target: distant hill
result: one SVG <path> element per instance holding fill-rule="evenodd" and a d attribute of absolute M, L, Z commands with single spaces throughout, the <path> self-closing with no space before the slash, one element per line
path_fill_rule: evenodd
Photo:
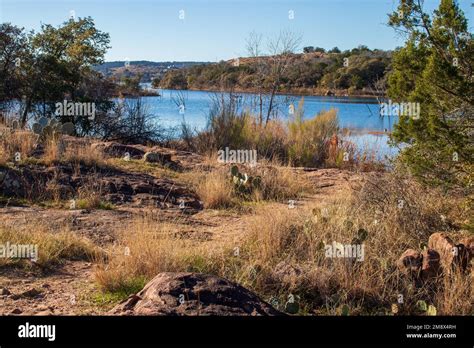
<path fill-rule="evenodd" d="M 177 69 L 193 67 L 192 66 L 209 64 L 211 62 L 186 61 L 182 62 L 178 61 L 174 61 L 156 62 L 143 60 L 141 61 L 130 61 L 127 65 L 125 61 L 116 61 L 106 62 L 100 65 L 95 66 L 95 69 L 108 77 L 112 77 L 120 81 L 124 77 L 135 77 L 141 74 L 141 82 L 151 82 L 154 78 L 163 76 L 168 71 Z"/>
<path fill-rule="evenodd" d="M 353 95 L 366 96 L 379 94 L 385 83 L 387 74 L 390 70 L 392 52 L 375 49 L 371 50 L 364 46 L 341 52 L 313 52 L 290 54 L 288 67 L 280 78 L 278 88 L 280 92 L 307 95 Z M 276 57 L 263 56 L 254 58 L 242 57 L 210 64 L 189 66 L 182 69 L 169 69 L 160 80 L 160 87 L 174 89 L 211 90 L 231 89 L 235 91 L 253 92 L 262 87 L 269 89 L 273 82 L 270 75 L 258 73 L 263 65 L 267 72 L 272 71 L 268 66 Z"/>

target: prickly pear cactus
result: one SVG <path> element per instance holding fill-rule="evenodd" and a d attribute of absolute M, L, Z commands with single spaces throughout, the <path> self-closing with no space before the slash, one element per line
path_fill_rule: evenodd
<path fill-rule="evenodd" d="M 41 126 L 42 127 L 44 128 L 45 127 L 49 124 L 50 120 L 47 120 L 49 119 L 45 117 L 41 117 L 38 121 L 38 122 Z"/>
<path fill-rule="evenodd" d="M 61 132 L 64 134 L 69 135 L 73 135 L 75 132 L 75 126 L 72 122 L 68 122 L 61 125 Z"/>
<path fill-rule="evenodd" d="M 41 117 L 38 121 L 32 125 L 33 132 L 39 136 L 41 141 L 45 140 L 49 137 L 57 137 L 63 134 L 70 135 L 74 135 L 75 131 L 75 126 L 72 122 L 67 122 L 63 124 L 54 119 L 49 120 L 45 117 Z"/>
<path fill-rule="evenodd" d="M 230 172 L 235 189 L 238 193 L 245 194 L 250 194 L 254 190 L 260 188 L 262 183 L 262 180 L 260 176 L 249 176 L 248 174 L 239 172 L 238 166 L 232 166 Z"/>

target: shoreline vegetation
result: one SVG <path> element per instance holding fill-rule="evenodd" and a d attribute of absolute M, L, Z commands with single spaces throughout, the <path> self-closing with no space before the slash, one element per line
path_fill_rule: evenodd
<path fill-rule="evenodd" d="M 204 130 L 193 129 L 183 119 L 177 139 L 172 139 L 147 108 L 144 98 L 114 98 L 139 94 L 144 70 L 133 73 L 134 63 L 117 71 L 96 71 L 110 46 L 110 35 L 99 30 L 91 17 L 70 19 L 57 27 L 44 24 L 38 32 L 28 32 L 8 22 L 0 26 L 0 116 L 0 246 L 37 246 L 35 257 L 0 257 L 0 315 L 86 315 L 121 314 L 206 315 L 221 307 L 219 315 L 253 315 L 259 305 L 270 310 L 257 313 L 297 315 L 418 315 L 472 315 L 474 311 L 474 202 L 473 85 L 474 45 L 466 17 L 453 0 L 442 0 L 437 11 L 429 14 L 413 2 L 400 1 L 399 8 L 389 16 L 389 23 L 395 30 L 410 33 L 404 45 L 390 52 L 371 50 L 364 46 L 345 51 L 305 47 L 303 53 L 295 53 L 300 43 L 298 36 L 282 31 L 265 56 L 258 52 L 262 37 L 252 33 L 247 42 L 249 57 L 227 62 L 160 68 L 153 84 L 161 88 L 216 88 L 232 92 L 213 94 Z M 373 90 L 396 103 L 417 103 L 417 114 L 403 114 L 390 132 L 366 131 L 375 135 L 386 135 L 401 151 L 388 162 L 377 159 L 375 144 L 361 150 L 348 136 L 358 132 L 341 128 L 335 108 L 304 118 L 304 97 L 284 121 L 277 118 L 279 95 L 291 88 L 317 88 L 323 91 L 347 90 L 347 94 Z M 241 107 L 235 93 L 240 87 L 253 90 L 253 112 Z M 56 111 L 55 104 L 66 101 L 94 112 L 77 115 Z M 177 108 L 184 107 L 185 95 L 176 92 L 172 99 Z M 150 298 L 142 290 L 148 283 L 154 289 Z M 218 301 L 232 293 L 228 307 Z M 243 291 L 254 307 L 240 301 Z M 419 18 L 431 19 L 422 26 L 417 25 Z M 221 283 L 233 291 L 222 293 Z M 21 104 L 15 113 L 13 100 Z"/>
<path fill-rule="evenodd" d="M 276 93 L 278 95 L 287 95 L 297 97 L 313 96 L 318 97 L 339 97 L 362 98 L 373 99 L 374 104 L 378 103 L 378 98 L 382 96 L 376 93 L 374 95 L 373 93 L 360 91 L 350 92 L 354 94 L 349 94 L 349 89 L 339 90 L 333 90 L 317 88 L 299 88 L 297 89 L 281 90 Z M 258 89 L 245 89 L 235 88 L 231 90 L 222 90 L 217 88 L 213 89 L 204 89 L 190 88 L 187 90 L 193 91 L 216 92 L 227 92 L 239 93 L 254 94 L 258 93 Z"/>
<path fill-rule="evenodd" d="M 351 91 L 349 95 L 349 89 L 339 90 L 333 90 L 317 88 L 297 88 L 299 89 L 282 90 L 275 93 L 277 95 L 287 95 L 295 97 L 303 97 L 307 96 L 322 97 L 337 97 L 360 98 L 373 99 L 372 103 L 377 104 L 383 95 L 378 93 L 358 91 Z M 113 96 L 117 97 L 128 98 L 133 98 L 155 96 L 160 96 L 159 92 L 161 88 L 145 89 L 141 88 L 138 92 L 128 94 L 123 92 L 118 92 Z M 253 94 L 258 93 L 258 89 L 246 89 L 234 88 L 231 90 L 223 90 L 220 88 L 211 88 L 190 88 L 185 90 L 192 91 L 224 93 L 238 93 Z M 178 89 L 177 91 L 184 91 Z"/>

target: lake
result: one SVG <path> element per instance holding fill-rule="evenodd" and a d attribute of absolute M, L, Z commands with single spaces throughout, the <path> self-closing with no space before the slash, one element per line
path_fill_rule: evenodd
<path fill-rule="evenodd" d="M 347 137 L 361 149 L 370 148 L 375 150 L 380 159 L 386 155 L 391 156 L 397 153 L 397 149 L 387 146 L 388 137 L 384 132 L 391 131 L 397 117 L 379 117 L 379 106 L 374 98 L 337 97 L 327 96 L 304 96 L 304 118 L 312 117 L 322 111 L 333 108 L 337 110 L 340 128 L 348 128 L 353 132 Z M 193 128 L 200 130 L 206 128 L 209 110 L 212 104 L 212 98 L 215 92 L 199 91 L 180 91 L 159 89 L 160 96 L 142 97 L 150 114 L 156 115 L 161 125 L 167 128 L 178 127 L 183 120 Z M 291 104 L 296 108 L 302 96 L 277 95 L 278 117 L 285 120 L 290 116 Z M 244 106 L 255 111 L 252 102 L 254 95 L 250 93 L 238 93 Z M 177 100 L 180 94 L 184 99 L 185 107 L 180 109 Z M 381 134 L 372 134 L 371 132 L 383 132 Z M 146 84 L 145 89 L 150 87 Z"/>

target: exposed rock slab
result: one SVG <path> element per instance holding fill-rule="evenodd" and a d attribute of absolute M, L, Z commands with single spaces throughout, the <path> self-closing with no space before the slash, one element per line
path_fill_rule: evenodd
<path fill-rule="evenodd" d="M 167 315 L 190 316 L 201 315 L 208 316 L 212 315 L 221 316 L 260 316 L 283 315 L 278 311 L 260 299 L 252 292 L 237 284 L 215 276 L 196 273 L 160 273 L 154 278 L 139 292 L 118 305 L 112 310 L 110 314 L 129 315 Z"/>

